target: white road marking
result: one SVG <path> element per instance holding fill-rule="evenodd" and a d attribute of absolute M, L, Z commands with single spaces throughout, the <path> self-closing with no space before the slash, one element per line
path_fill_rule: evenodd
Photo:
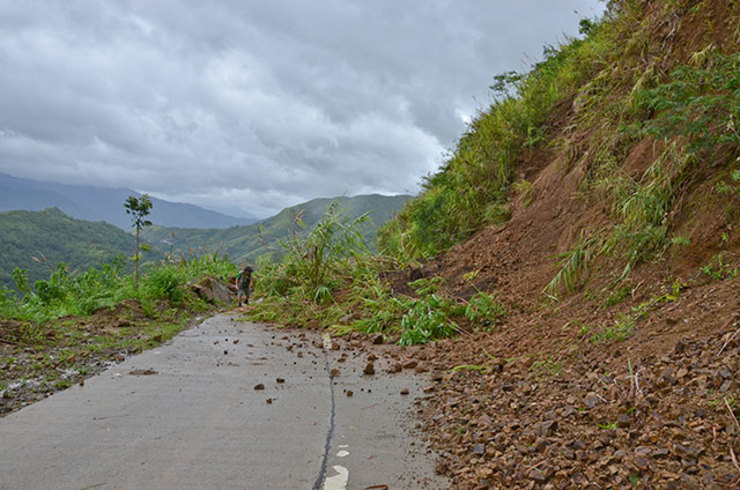
<path fill-rule="evenodd" d="M 324 485 L 324 490 L 346 490 L 348 481 L 349 473 L 348 469 L 338 465 L 333 466 L 333 468 L 338 474 L 332 477 L 326 478 Z"/>
<path fill-rule="evenodd" d="M 345 450 L 342 450 L 337 453 L 337 457 L 341 457 L 340 458 L 348 456 L 350 454 L 349 452 Z"/>

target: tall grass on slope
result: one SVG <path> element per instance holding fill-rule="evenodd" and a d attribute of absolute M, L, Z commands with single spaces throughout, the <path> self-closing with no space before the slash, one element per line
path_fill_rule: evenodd
<path fill-rule="evenodd" d="M 584 40 L 572 39 L 558 49 L 547 47 L 545 51 L 545 60 L 539 63 L 527 74 L 508 73 L 497 76 L 492 87 L 499 97 L 488 110 L 479 114 L 459 140 L 456 148 L 437 172 L 423 181 L 423 193 L 412 201 L 390 222 L 379 231 L 379 248 L 383 253 L 402 258 L 430 257 L 469 237 L 483 226 L 502 222 L 509 218 L 507 204 L 509 187 L 516 162 L 525 150 L 545 144 L 550 130 L 548 118 L 560 104 L 571 99 L 593 70 L 593 60 L 603 56 L 604 43 L 599 40 L 599 24 L 587 23 L 590 35 Z"/>
<path fill-rule="evenodd" d="M 592 196 L 612 201 L 613 226 L 605 232 L 603 246 L 589 253 L 589 262 L 598 256 L 619 254 L 626 262 L 620 280 L 626 277 L 635 266 L 659 258 L 670 242 L 673 219 L 681 202 L 679 196 L 699 178 L 711 172 L 733 174 L 740 162 L 740 53 L 724 54 L 713 48 L 691 57 L 690 64 L 678 66 L 661 81 L 654 81 L 627 92 L 622 88 L 623 95 L 600 109 L 594 105 L 584 117 L 588 121 L 602 119 L 604 127 L 612 127 L 612 133 L 595 132 L 589 144 L 596 156 L 584 184 L 584 190 L 592 192 Z M 655 138 L 655 148 L 663 148 L 640 178 L 633 178 L 622 171 L 621 166 L 632 144 L 644 138 Z M 567 261 L 548 287 L 548 295 L 555 291 L 570 292 L 574 285 L 562 279 L 570 274 Z M 611 99 L 621 89 L 608 83 L 591 93 L 592 98 Z M 576 254 L 583 247 L 579 241 L 568 254 Z M 614 105 L 623 105 L 621 110 L 610 110 Z"/>

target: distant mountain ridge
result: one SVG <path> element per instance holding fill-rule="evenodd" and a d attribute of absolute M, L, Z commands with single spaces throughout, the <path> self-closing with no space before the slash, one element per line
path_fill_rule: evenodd
<path fill-rule="evenodd" d="M 0 173 L 0 212 L 5 211 L 23 210 L 36 211 L 54 207 L 71 217 L 89 221 L 104 221 L 127 231 L 131 228 L 130 216 L 126 214 L 123 204 L 128 196 L 133 195 L 139 198 L 141 194 L 133 190 L 124 188 L 110 188 L 81 185 L 73 185 L 24 179 Z M 172 202 L 152 197 L 153 206 L 151 220 L 159 225 L 171 227 L 206 228 L 225 228 L 233 226 L 243 226 L 255 223 L 257 218 L 241 218 L 230 216 L 189 204 Z"/>
<path fill-rule="evenodd" d="M 276 215 L 257 224 L 218 230 L 212 229 L 168 228 L 156 226 L 148 227 L 143 230 L 143 238 L 163 252 L 187 252 L 191 250 L 210 251 L 228 255 L 235 262 L 246 261 L 253 262 L 261 255 L 273 252 L 280 256 L 282 250 L 279 241 L 291 236 L 294 232 L 306 233 L 312 230 L 320 220 L 332 203 L 336 201 L 343 220 L 352 220 L 366 213 L 371 221 L 365 224 L 362 235 L 364 243 L 371 249 L 375 249 L 376 229 L 393 217 L 395 212 L 400 211 L 411 196 L 404 195 L 390 196 L 373 194 L 350 197 L 330 198 L 319 198 L 283 210 Z M 295 223 L 298 214 L 304 226 L 299 229 Z"/>
<path fill-rule="evenodd" d="M 75 270 L 84 270 L 90 267 L 99 267 L 120 255 L 127 257 L 133 256 L 134 238 L 132 234 L 106 222 L 94 222 L 73 218 L 56 208 L 52 207 L 39 211 L 0 211 L 0 287 L 13 287 L 12 270 L 17 267 L 27 270 L 31 282 L 49 277 L 50 270 L 62 261 Z M 170 252 L 217 252 L 228 255 L 235 262 L 246 260 L 254 262 L 258 256 L 270 252 L 281 252 L 279 240 L 284 239 L 298 229 L 295 223 L 296 216 L 300 215 L 303 226 L 300 233 L 307 233 L 315 227 L 332 202 L 336 201 L 344 219 L 350 220 L 367 213 L 372 221 L 363 229 L 363 239 L 370 248 L 374 247 L 376 229 L 403 207 L 410 196 L 363 195 L 350 198 L 345 197 L 334 199 L 325 198 L 317 199 L 285 209 L 276 215 L 258 224 L 218 229 L 174 228 L 154 225 L 143 229 L 143 240 L 154 245 L 153 249 L 144 253 L 144 260 L 155 260 Z"/>

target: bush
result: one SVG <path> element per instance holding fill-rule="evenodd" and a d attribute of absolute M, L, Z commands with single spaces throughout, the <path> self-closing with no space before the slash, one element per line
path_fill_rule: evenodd
<path fill-rule="evenodd" d="M 401 337 L 399 343 L 405 345 L 421 344 L 436 340 L 453 336 L 460 329 L 450 318 L 455 305 L 434 295 L 430 294 L 420 299 L 412 301 L 409 309 L 404 315 L 401 321 Z"/>

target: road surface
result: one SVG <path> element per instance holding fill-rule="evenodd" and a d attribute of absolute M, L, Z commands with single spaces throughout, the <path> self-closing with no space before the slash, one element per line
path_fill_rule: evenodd
<path fill-rule="evenodd" d="M 218 315 L 190 329 L 164 345 L 134 357 L 85 382 L 0 419 L 0 488 L 9 490 L 30 489 L 364 489 L 368 487 L 396 489 L 445 488 L 446 484 L 433 475 L 434 458 L 407 430 L 414 422 L 408 417 L 414 396 L 420 394 L 420 381 L 407 374 L 367 376 L 361 373 L 367 357 L 354 351 L 333 350 L 318 334 L 289 332 L 270 327 L 242 322 L 234 315 Z M 399 394 L 404 387 L 411 392 L 406 396 Z"/>

